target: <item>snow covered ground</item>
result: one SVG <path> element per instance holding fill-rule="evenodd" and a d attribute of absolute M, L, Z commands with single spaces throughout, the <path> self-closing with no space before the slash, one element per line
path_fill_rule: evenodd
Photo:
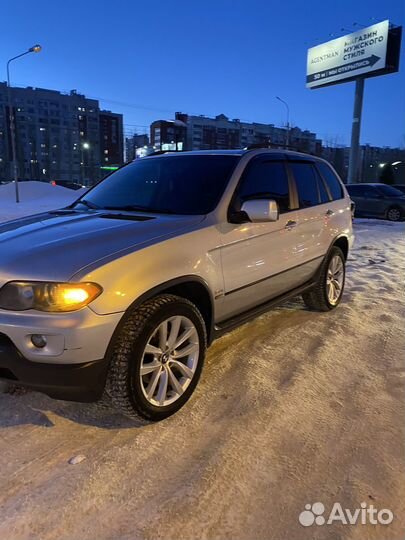
<path fill-rule="evenodd" d="M 405 392 L 404 319 L 405 225 L 373 220 L 356 220 L 356 244 L 348 262 L 347 284 L 342 304 L 332 313 L 308 312 L 299 298 L 222 337 L 211 347 L 197 392 L 185 408 L 164 422 L 141 426 L 96 406 L 54 401 L 38 393 L 0 394 L 0 538 L 6 540 L 35 539 L 48 540 L 222 539 L 327 540 L 343 539 L 400 540 L 405 528 Z M 297 519 L 305 504 L 320 501 L 329 509 L 335 501 L 350 509 L 360 508 L 361 502 L 392 510 L 395 516 L 391 525 L 329 525 L 302 528 Z M 68 464 L 71 457 L 83 455 L 86 459 L 75 465 Z M 4 208 L 0 194 L 0 216 Z"/>
<path fill-rule="evenodd" d="M 54 186 L 50 184 L 36 181 L 29 182 L 19 182 L 20 203 L 15 203 L 15 183 L 10 183 L 0 186 L 0 222 L 20 217 L 66 206 L 78 198 L 85 191 L 81 189 L 76 191 L 59 186 Z"/>

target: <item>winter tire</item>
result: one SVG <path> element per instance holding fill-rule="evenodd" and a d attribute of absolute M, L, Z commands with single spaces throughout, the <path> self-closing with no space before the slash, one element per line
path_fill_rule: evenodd
<path fill-rule="evenodd" d="M 129 417 L 141 417 L 154 421 L 162 420 L 178 411 L 191 396 L 199 380 L 204 360 L 207 343 L 205 323 L 197 307 L 186 299 L 168 294 L 164 294 L 147 301 L 129 313 L 120 329 L 113 345 L 106 385 L 106 393 L 111 399 L 113 406 Z"/>
<path fill-rule="evenodd" d="M 396 207 L 390 207 L 387 211 L 387 219 L 390 221 L 400 221 L 402 217 L 401 211 L 400 208 Z"/>
<path fill-rule="evenodd" d="M 302 295 L 305 304 L 311 309 L 319 311 L 329 311 L 337 307 L 341 300 L 343 292 L 345 280 L 345 258 L 342 250 L 338 247 L 334 245 L 322 264 L 318 280 L 315 286 L 310 290 Z"/>

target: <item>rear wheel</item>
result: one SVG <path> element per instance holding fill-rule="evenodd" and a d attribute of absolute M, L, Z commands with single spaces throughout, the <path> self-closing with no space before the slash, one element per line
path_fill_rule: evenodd
<path fill-rule="evenodd" d="M 345 258 L 342 251 L 339 247 L 335 246 L 330 251 L 329 256 L 323 261 L 317 284 L 309 291 L 302 295 L 304 302 L 309 308 L 320 311 L 328 311 L 334 309 L 340 303 L 343 292 L 345 280 Z"/>
<path fill-rule="evenodd" d="M 106 391 L 114 406 L 129 417 L 139 416 L 151 420 L 160 420 L 169 416 L 179 410 L 191 396 L 198 382 L 202 368 L 207 344 L 205 324 L 196 306 L 187 300 L 173 295 L 161 295 L 146 302 L 130 313 L 116 339 L 112 355 L 106 386 Z"/>
<path fill-rule="evenodd" d="M 399 221 L 402 217 L 402 216 L 400 208 L 396 207 L 392 207 L 387 210 L 387 219 L 390 221 Z"/>

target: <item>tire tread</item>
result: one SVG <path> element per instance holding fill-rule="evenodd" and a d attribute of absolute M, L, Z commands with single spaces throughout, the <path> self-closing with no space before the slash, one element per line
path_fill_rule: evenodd
<path fill-rule="evenodd" d="M 345 258 L 343 252 L 338 246 L 334 246 L 330 251 L 328 257 L 324 258 L 318 280 L 315 286 L 307 292 L 303 293 L 302 296 L 304 302 L 308 308 L 317 311 L 325 312 L 329 311 L 337 306 L 331 306 L 327 300 L 326 293 L 326 275 L 329 263 L 329 262 L 334 255 L 339 254 L 345 263 Z"/>
<path fill-rule="evenodd" d="M 142 408 L 131 399 L 131 394 L 128 383 L 128 379 L 130 370 L 130 362 L 133 351 L 133 347 L 150 318 L 163 308 L 171 304 L 180 302 L 191 307 L 200 320 L 202 326 L 204 330 L 204 349 L 205 351 L 207 341 L 206 330 L 204 321 L 196 306 L 191 302 L 185 298 L 170 294 L 162 294 L 145 302 L 128 314 L 126 319 L 117 337 L 113 347 L 107 377 L 105 389 L 105 399 L 112 403 L 113 407 L 118 410 L 126 416 L 141 422 L 146 423 L 153 419 L 149 412 Z"/>

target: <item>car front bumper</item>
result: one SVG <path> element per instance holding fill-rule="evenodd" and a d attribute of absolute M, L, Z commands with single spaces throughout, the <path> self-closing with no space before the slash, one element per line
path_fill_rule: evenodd
<path fill-rule="evenodd" d="M 24 358 L 15 346 L 4 334 L 0 334 L 0 379 L 9 383 L 22 385 L 44 393 L 53 398 L 81 402 L 91 402 L 99 400 L 103 393 L 107 373 L 108 363 L 106 359 L 78 364 L 57 364 L 33 362 Z"/>
<path fill-rule="evenodd" d="M 5 335 L 11 340 L 22 356 L 33 362 L 60 364 L 69 364 L 82 363 L 103 358 L 114 331 L 118 324 L 123 314 L 117 313 L 106 315 L 98 315 L 88 307 L 77 311 L 65 313 L 49 313 L 30 310 L 19 312 L 13 312 L 0 309 L 0 333 Z M 45 336 L 47 343 L 45 347 L 39 349 L 33 345 L 30 337 L 35 334 Z"/>
<path fill-rule="evenodd" d="M 84 308 L 80 311 L 61 314 L 29 311 L 23 312 L 10 312 L 0 309 L 0 379 L 16 384 L 20 384 L 45 393 L 54 398 L 86 402 L 98 400 L 103 392 L 108 365 L 106 353 L 113 334 L 123 314 L 96 315 L 90 308 Z M 47 343 L 43 348 L 35 347 L 30 339 L 33 334 L 45 336 Z"/>

